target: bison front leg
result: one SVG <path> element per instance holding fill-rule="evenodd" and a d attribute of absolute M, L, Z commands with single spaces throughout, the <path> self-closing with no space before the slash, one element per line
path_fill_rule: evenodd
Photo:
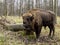
<path fill-rule="evenodd" d="M 36 33 L 36 37 L 38 40 L 40 33 L 40 31 L 36 30 L 35 33 Z"/>
<path fill-rule="evenodd" d="M 39 41 L 39 37 L 41 32 L 41 28 L 37 28 L 39 29 L 36 29 L 35 34 L 36 32 L 36 41 L 40 42 Z"/>
<path fill-rule="evenodd" d="M 35 28 L 36 38 L 37 40 L 39 37 L 41 32 L 41 28 L 40 27 L 36 27 L 38 28 Z"/>

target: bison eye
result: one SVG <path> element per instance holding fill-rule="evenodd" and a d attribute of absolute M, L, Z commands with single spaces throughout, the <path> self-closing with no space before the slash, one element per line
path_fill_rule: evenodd
<path fill-rule="evenodd" d="M 29 17 L 28 16 L 27 21 L 32 21 L 33 19 L 33 17 Z"/>
<path fill-rule="evenodd" d="M 30 17 L 31 22 L 34 18 L 32 17 Z"/>
<path fill-rule="evenodd" d="M 28 21 L 29 21 L 28 17 L 27 20 Z"/>

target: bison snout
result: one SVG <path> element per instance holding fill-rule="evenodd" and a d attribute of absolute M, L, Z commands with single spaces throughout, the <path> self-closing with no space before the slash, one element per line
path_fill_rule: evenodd
<path fill-rule="evenodd" d="M 23 26 L 24 26 L 26 30 L 31 30 L 31 26 L 29 25 L 23 24 Z"/>
<path fill-rule="evenodd" d="M 26 28 L 28 28 L 28 25 L 24 24 L 23 26 Z"/>

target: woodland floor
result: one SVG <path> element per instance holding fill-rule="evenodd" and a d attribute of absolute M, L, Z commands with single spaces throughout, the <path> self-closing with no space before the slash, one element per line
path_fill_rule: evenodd
<path fill-rule="evenodd" d="M 24 33 L 24 31 L 19 31 L 15 32 L 10 30 L 3 29 L 3 27 L 4 26 L 0 25 L 0 45 L 60 45 L 60 17 L 57 17 L 57 23 L 55 27 L 55 36 L 53 38 L 49 38 L 48 36 L 49 32 L 49 28 L 47 26 L 46 31 L 43 27 L 41 33 L 41 34 L 39 38 L 39 41 L 36 41 L 35 38 L 35 32 L 34 35 L 32 35 L 26 36 Z M 17 17 L 15 17 L 11 16 L 13 17 L 9 16 L 6 18 L 9 19 L 13 20 L 12 23 L 13 21 L 17 23 L 21 23 L 22 22 L 22 18 L 20 17 L 21 18 Z"/>

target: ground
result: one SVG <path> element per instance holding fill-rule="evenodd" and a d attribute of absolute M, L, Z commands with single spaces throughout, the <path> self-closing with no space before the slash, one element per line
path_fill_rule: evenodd
<path fill-rule="evenodd" d="M 41 34 L 39 38 L 39 41 L 36 41 L 35 38 L 35 32 L 34 35 L 26 36 L 24 32 L 25 31 L 20 31 L 16 32 L 4 29 L 3 30 L 3 26 L 1 24 L 0 27 L 0 45 L 60 45 L 60 17 L 57 16 L 57 24 L 55 26 L 55 36 L 52 38 L 48 38 L 49 28 L 47 27 L 44 31 L 44 28 L 42 28 L 42 30 Z M 8 16 L 7 19 L 11 19 L 13 21 L 17 23 L 22 23 L 22 18 L 17 16 L 12 17 L 14 16 Z"/>

